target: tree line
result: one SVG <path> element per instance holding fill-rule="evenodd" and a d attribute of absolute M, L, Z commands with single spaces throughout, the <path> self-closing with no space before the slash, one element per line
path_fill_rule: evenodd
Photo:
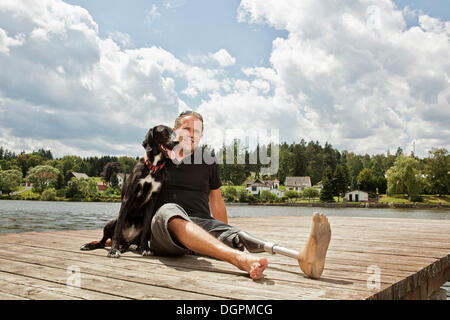
<path fill-rule="evenodd" d="M 113 156 L 91 157 L 82 158 L 75 155 L 68 155 L 58 159 L 54 158 L 50 150 L 38 149 L 40 150 L 29 153 L 22 152 L 17 154 L 0 146 L 0 190 L 4 194 L 8 194 L 16 190 L 19 186 L 25 182 L 33 184 L 33 192 L 41 194 L 41 198 L 47 200 L 51 200 L 57 197 L 66 197 L 74 199 L 84 199 L 91 197 L 98 196 L 97 182 L 94 178 L 90 178 L 86 180 L 80 179 L 69 179 L 71 172 L 84 173 L 90 177 L 101 177 L 110 184 L 111 189 L 107 193 L 119 195 L 117 173 L 130 173 L 137 161 L 137 158 L 124 156 L 120 157 Z"/>
<path fill-rule="evenodd" d="M 226 152 L 234 151 L 234 164 L 219 163 L 221 180 L 224 185 L 245 185 L 246 180 L 259 178 L 264 179 L 277 179 L 284 185 L 287 176 L 309 176 L 313 186 L 322 180 L 323 188 L 319 198 L 323 201 L 333 201 L 334 196 L 343 196 L 348 190 L 359 189 L 373 194 L 407 194 L 411 200 L 420 201 L 421 193 L 445 195 L 449 194 L 450 186 L 450 156 L 446 149 L 431 149 L 426 157 L 421 159 L 413 154 L 407 156 L 400 147 L 394 155 L 389 153 L 372 155 L 336 150 L 329 142 L 322 146 L 318 141 L 307 142 L 303 139 L 296 143 L 282 143 L 277 146 L 279 153 L 278 171 L 271 176 L 261 174 L 261 169 L 269 165 L 262 165 L 259 158 L 261 154 L 271 155 L 271 146 L 257 146 L 255 150 L 238 150 L 239 141 L 234 141 L 233 145 L 224 147 L 214 154 L 226 156 Z M 34 181 L 35 190 L 40 193 L 50 186 L 56 190 L 62 190 L 66 193 L 76 189 L 73 185 L 69 189 L 69 182 L 66 178 L 70 172 L 84 173 L 91 177 L 100 177 L 116 186 L 118 173 L 129 174 L 139 158 L 123 156 L 80 157 L 75 155 L 69 155 L 55 159 L 50 150 L 39 149 L 30 153 L 22 152 L 19 155 L 0 146 L 0 190 L 6 193 L 13 191 L 18 185 L 11 187 L 11 181 Z M 244 163 L 238 163 L 237 157 L 245 159 Z M 92 185 L 79 188 L 93 189 Z M 257 159 L 256 163 L 251 163 L 250 159 Z"/>
<path fill-rule="evenodd" d="M 443 148 L 432 148 L 428 153 L 428 157 L 420 158 L 412 153 L 408 156 L 404 154 L 402 148 L 398 147 L 395 154 L 390 153 L 370 155 L 338 150 L 328 143 L 322 146 L 319 142 L 309 141 L 308 143 L 303 139 L 298 143 L 289 144 L 285 142 L 278 145 L 279 155 L 279 169 L 275 175 L 260 175 L 261 164 L 249 164 L 248 158 L 259 156 L 259 146 L 252 151 L 238 149 L 239 141 L 235 141 L 233 147 L 235 160 L 239 157 L 245 158 L 245 164 L 220 164 L 220 176 L 223 183 L 227 185 L 243 185 L 248 178 L 277 179 L 284 185 L 287 176 L 309 176 L 313 186 L 321 181 L 323 186 L 320 196 L 321 201 L 334 201 L 334 196 L 341 197 L 348 191 L 357 189 L 368 192 L 370 196 L 374 197 L 378 194 L 386 194 L 390 196 L 397 194 L 407 194 L 411 201 L 421 201 L 420 193 L 431 194 L 448 195 L 450 191 L 450 156 L 447 150 Z M 225 155 L 229 147 L 222 147 L 218 152 Z M 270 146 L 265 148 L 270 156 Z"/>

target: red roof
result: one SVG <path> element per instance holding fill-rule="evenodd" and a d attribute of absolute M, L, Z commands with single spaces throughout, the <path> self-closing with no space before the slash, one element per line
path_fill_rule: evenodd
<path fill-rule="evenodd" d="M 103 191 L 107 190 L 107 185 L 102 181 L 98 182 L 97 181 L 97 186 L 99 190 L 99 191 Z"/>

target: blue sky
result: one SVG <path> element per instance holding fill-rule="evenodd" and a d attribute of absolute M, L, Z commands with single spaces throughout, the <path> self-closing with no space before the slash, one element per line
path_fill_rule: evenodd
<path fill-rule="evenodd" d="M 111 0 L 82 1 L 71 0 L 65 2 L 85 7 L 99 26 L 99 32 L 101 36 L 106 37 L 115 32 L 125 33 L 129 35 L 131 42 L 128 47 L 135 48 L 158 46 L 174 54 L 182 60 L 187 61 L 189 56 L 199 56 L 215 52 L 224 47 L 237 60 L 235 64 L 227 69 L 227 74 L 241 77 L 245 77 L 240 68 L 252 66 L 269 67 L 272 42 L 276 37 L 286 37 L 288 32 L 265 25 L 251 25 L 247 23 L 238 21 L 237 12 L 240 1 L 234 0 L 158 0 L 154 1 L 140 0 L 129 1 Z M 202 97 L 201 95 L 195 98 L 184 97 L 187 103 L 193 107 L 199 105 Z M 181 86 L 185 83 L 178 80 L 177 85 Z"/>
<path fill-rule="evenodd" d="M 240 1 L 232 0 L 187 0 L 157 1 L 137 0 L 129 1 L 111 0 L 81 1 L 69 0 L 68 3 L 79 5 L 87 9 L 99 26 L 100 35 L 105 36 L 110 32 L 117 31 L 130 34 L 134 47 L 149 47 L 155 45 L 174 53 L 179 57 L 184 57 L 190 54 L 197 55 L 216 51 L 225 47 L 232 56 L 239 56 L 238 63 L 242 66 L 261 65 L 268 66 L 271 49 L 271 42 L 278 36 L 284 37 L 288 34 L 283 30 L 276 30 L 272 27 L 261 25 L 256 26 L 238 22 L 237 17 L 237 11 Z M 150 13 L 155 6 L 157 14 L 154 18 Z"/>
<path fill-rule="evenodd" d="M 328 142 L 338 149 L 371 154 L 394 151 L 400 146 L 408 153 L 415 142 L 417 154 L 424 157 L 432 147 L 450 147 L 450 0 L 352 0 L 264 0 L 155 0 L 151 1 L 85 0 L 5 0 L 0 3 L 0 100 L 0 145 L 15 151 L 49 148 L 57 155 L 78 154 L 83 156 L 109 154 L 137 156 L 141 153 L 139 144 L 148 127 L 161 123 L 170 125 L 181 110 L 194 109 L 205 116 L 205 143 L 218 145 L 222 136 L 237 131 L 277 130 L 281 141 L 297 142 L 301 139 Z"/>
<path fill-rule="evenodd" d="M 239 57 L 236 70 L 243 66 L 268 66 L 273 40 L 277 37 L 286 37 L 288 32 L 265 25 L 252 25 L 242 22 L 238 22 L 237 11 L 241 0 L 174 0 L 170 1 L 160 0 L 134 0 L 130 1 L 116 0 L 68 0 L 64 2 L 81 6 L 87 9 L 99 26 L 100 35 L 106 37 L 109 32 L 120 32 L 129 34 L 134 47 L 141 47 L 160 46 L 180 57 L 184 57 L 190 54 L 199 55 L 209 52 L 213 52 L 225 47 L 231 55 Z M 407 6 L 413 9 L 420 10 L 429 15 L 444 20 L 450 21 L 450 0 L 395 0 L 394 3 L 400 8 Z M 159 16 L 148 21 L 149 13 L 155 5 Z M 408 21 L 412 25 L 418 23 L 413 19 Z"/>

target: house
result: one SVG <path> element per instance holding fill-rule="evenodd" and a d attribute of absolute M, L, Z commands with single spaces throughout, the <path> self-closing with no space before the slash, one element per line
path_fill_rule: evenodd
<path fill-rule="evenodd" d="M 99 191 L 99 192 L 103 192 L 107 190 L 108 187 L 107 186 L 105 182 L 104 181 L 100 181 L 98 182 L 97 183 L 97 187 Z"/>
<path fill-rule="evenodd" d="M 270 192 L 271 192 L 276 195 L 276 196 L 281 198 L 284 194 L 285 193 L 277 188 L 275 189 L 276 188 L 270 190 Z"/>
<path fill-rule="evenodd" d="M 69 172 L 66 176 L 65 180 L 67 184 L 67 182 L 74 177 L 78 179 L 82 178 L 83 179 L 89 179 L 89 176 L 87 174 L 83 173 L 73 172 Z"/>
<path fill-rule="evenodd" d="M 319 193 L 320 193 L 323 188 L 323 186 L 322 181 L 320 181 L 314 185 L 313 188 L 317 189 Z"/>
<path fill-rule="evenodd" d="M 286 183 L 285 181 L 286 190 L 293 190 L 299 192 L 303 191 L 306 187 L 307 188 L 311 187 L 311 181 L 309 176 L 292 176 L 290 177 L 286 177 Z"/>
<path fill-rule="evenodd" d="M 272 180 L 265 180 L 257 179 L 253 181 L 247 181 L 246 184 L 246 190 L 254 195 L 256 195 L 260 194 L 262 190 L 267 190 L 273 193 L 279 197 L 283 197 L 283 191 L 279 190 L 279 183 L 280 183 L 278 179 Z"/>
<path fill-rule="evenodd" d="M 345 199 L 349 202 L 355 202 L 368 201 L 368 193 L 363 191 L 357 190 L 352 190 L 354 191 L 347 192 L 345 195 Z"/>
<path fill-rule="evenodd" d="M 278 179 L 274 179 L 276 180 L 273 180 L 273 189 L 279 189 L 279 187 L 280 181 Z"/>
<path fill-rule="evenodd" d="M 246 190 L 252 193 L 252 195 L 259 195 L 262 191 L 267 190 L 269 191 L 271 188 L 271 184 L 262 180 L 258 179 L 254 180 L 256 181 L 247 181 L 246 186 Z"/>
<path fill-rule="evenodd" d="M 123 185 L 126 180 L 126 179 L 128 176 L 127 174 L 123 173 L 118 173 L 117 176 L 118 181 L 118 185 L 121 189 Z"/>

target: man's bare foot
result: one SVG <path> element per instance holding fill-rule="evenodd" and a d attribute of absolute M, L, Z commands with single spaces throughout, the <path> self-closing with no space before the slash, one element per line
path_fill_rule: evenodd
<path fill-rule="evenodd" d="M 267 258 L 259 258 L 249 254 L 245 253 L 239 253 L 237 260 L 236 266 L 240 269 L 248 272 L 250 276 L 253 280 L 257 280 L 261 278 L 265 269 L 268 264 Z"/>
<path fill-rule="evenodd" d="M 326 254 L 331 237 L 331 229 L 327 217 L 323 214 L 315 212 L 313 216 L 313 223 L 308 241 L 299 254 L 298 260 L 301 270 L 307 275 L 312 278 L 319 278 L 323 271 L 325 263 Z"/>

